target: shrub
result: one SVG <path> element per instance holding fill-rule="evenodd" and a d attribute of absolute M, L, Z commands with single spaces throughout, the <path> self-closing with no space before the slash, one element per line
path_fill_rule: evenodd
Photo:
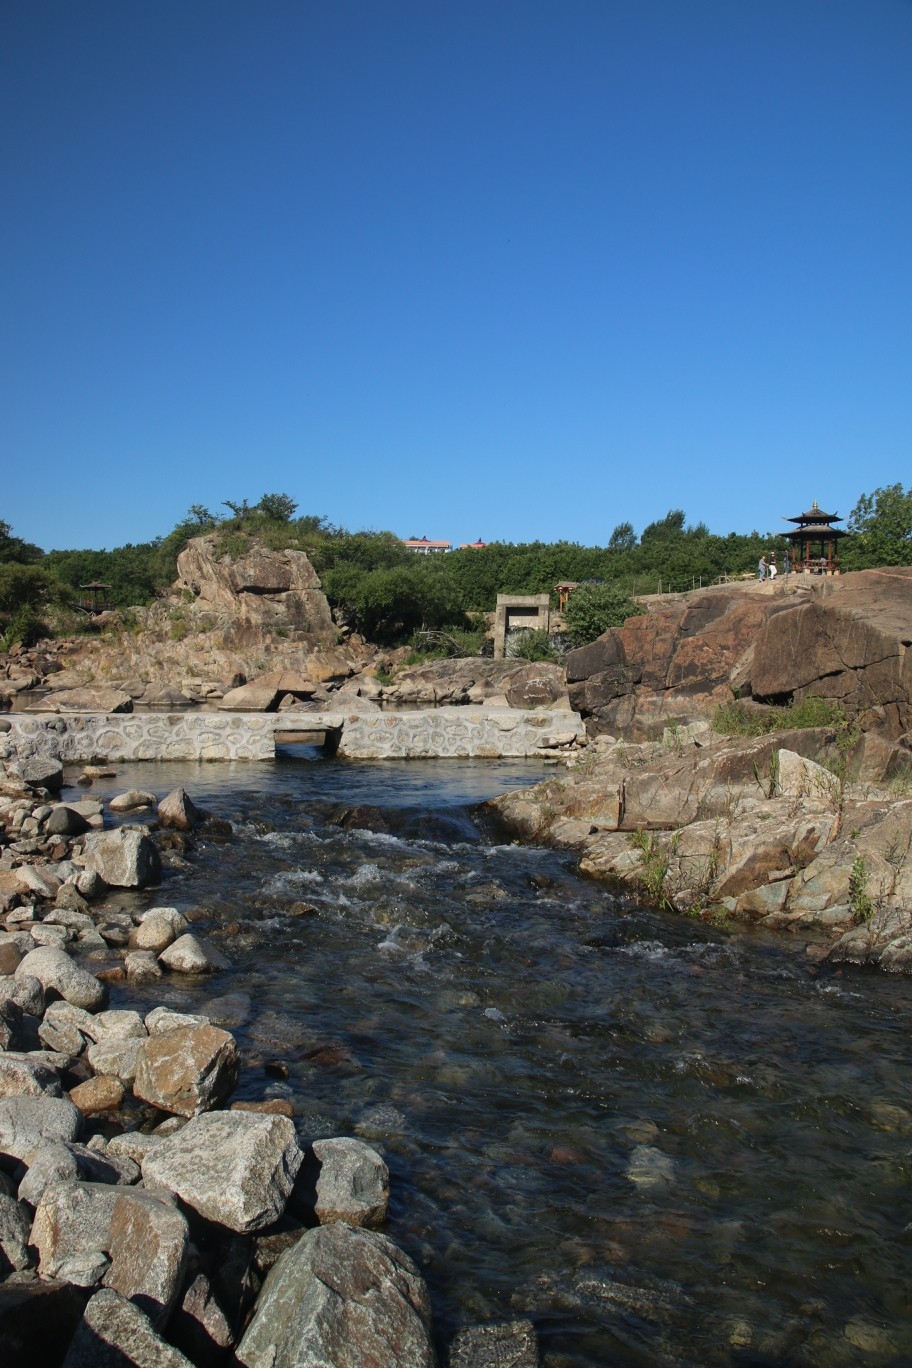
<path fill-rule="evenodd" d="M 618 585 L 610 582 L 603 584 L 582 584 L 571 594 L 565 610 L 565 616 L 570 636 L 576 646 L 585 645 L 595 640 L 610 628 L 621 626 L 627 618 L 638 615 L 640 610 L 628 593 Z"/>
<path fill-rule="evenodd" d="M 854 921 L 859 924 L 869 921 L 873 915 L 875 908 L 874 903 L 867 892 L 868 873 L 864 856 L 855 856 L 849 882 L 849 899 Z"/>
<path fill-rule="evenodd" d="M 508 637 L 505 646 L 506 658 L 530 661 L 559 661 L 560 657 L 551 640 L 549 633 L 543 629 L 526 629 L 514 633 Z"/>

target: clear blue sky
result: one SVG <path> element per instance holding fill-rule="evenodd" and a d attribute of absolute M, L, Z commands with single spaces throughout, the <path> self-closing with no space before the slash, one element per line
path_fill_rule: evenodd
<path fill-rule="evenodd" d="M 45 547 L 110 546 L 167 531 L 189 506 L 286 490 L 307 510 L 348 525 L 458 540 L 560 538 L 603 544 L 619 520 L 642 526 L 675 505 L 716 531 L 770 529 L 814 499 L 847 513 L 861 491 L 912 477 L 912 11 L 910 0 L 494 0 L 232 3 L 228 0 L 4 0 L 0 19 L 0 516 Z"/>

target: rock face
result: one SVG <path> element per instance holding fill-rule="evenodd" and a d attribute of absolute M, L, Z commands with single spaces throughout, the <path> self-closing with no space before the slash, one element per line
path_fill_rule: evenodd
<path fill-rule="evenodd" d="M 242 1233 L 263 1229 L 282 1216 L 302 1159 L 292 1123 L 285 1117 L 259 1115 L 243 1112 L 217 1112 L 198 1117 L 151 1151 L 141 1166 L 146 1185 L 168 1188 L 207 1219 Z"/>
<path fill-rule="evenodd" d="M 718 587 L 636 617 L 568 656 L 567 673 L 571 703 L 587 717 L 591 734 L 608 733 L 643 740 L 669 719 L 687 722 L 708 718 L 719 703 L 731 701 L 733 687 L 761 702 L 782 703 L 812 694 L 840 700 L 865 729 L 880 728 L 894 739 L 912 728 L 912 676 L 903 643 L 912 640 L 912 567 L 899 567 L 810 581 L 796 575 L 775 586 Z"/>
<path fill-rule="evenodd" d="M 247 553 L 236 559 L 219 553 L 219 537 L 215 534 L 192 539 L 177 559 L 178 585 L 195 596 L 197 610 L 210 612 L 227 621 L 226 631 L 237 643 L 279 630 L 304 634 L 315 642 L 334 640 L 336 633 L 328 603 L 320 587 L 319 579 L 305 554 L 296 550 L 272 551 L 253 538 L 249 540 Z"/>
<path fill-rule="evenodd" d="M 164 1341 L 156 1332 L 149 1318 L 132 1302 L 113 1290 L 105 1288 L 95 1294 L 88 1303 L 63 1364 L 63 1368 L 193 1368 L 191 1362 L 180 1351 Z"/>
<path fill-rule="evenodd" d="M 236 1043 L 229 1033 L 208 1025 L 183 1027 L 151 1036 L 139 1044 L 133 1090 L 136 1096 L 164 1110 L 181 1116 L 192 1117 L 222 1104 L 230 1095 L 237 1083 L 239 1070 L 239 1058 Z"/>
<path fill-rule="evenodd" d="M 45 1189 L 36 1211 L 30 1239 L 40 1254 L 39 1272 L 44 1276 L 56 1277 L 72 1258 L 100 1251 L 111 1261 L 105 1276 L 106 1285 L 134 1302 L 157 1325 L 165 1322 L 182 1283 L 187 1256 L 188 1230 L 185 1218 L 175 1207 L 147 1192 L 94 1183 L 60 1182 Z"/>
<path fill-rule="evenodd" d="M 309 1231 L 299 1242 L 282 1254 L 267 1277 L 252 1320 L 235 1355 L 246 1368 L 292 1368 L 316 1368 L 327 1363 L 339 1368 L 363 1368 L 367 1364 L 382 1364 L 386 1368 L 435 1368 L 436 1360 L 430 1337 L 431 1309 L 427 1289 L 412 1261 L 383 1234 L 353 1228 L 341 1222 Z"/>
<path fill-rule="evenodd" d="M 155 844 L 145 834 L 121 827 L 115 830 L 90 834 L 86 839 L 86 869 L 97 874 L 107 884 L 114 887 L 144 887 L 158 882 L 161 871 L 160 858 Z"/>

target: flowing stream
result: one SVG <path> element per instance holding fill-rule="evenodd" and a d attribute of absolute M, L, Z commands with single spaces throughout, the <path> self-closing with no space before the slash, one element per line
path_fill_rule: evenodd
<path fill-rule="evenodd" d="M 197 802 L 235 825 L 231 843 L 199 843 L 152 894 L 114 894 L 121 906 L 175 905 L 231 959 L 232 968 L 203 983 L 173 976 L 155 989 L 115 988 L 111 1006 L 169 1005 L 210 1011 L 237 1036 L 245 1062 L 238 1096 L 289 1096 L 303 1137 L 356 1133 L 382 1152 L 393 1174 L 389 1233 L 417 1262 L 429 1284 L 442 1348 L 460 1324 L 530 1315 L 540 1332 L 545 1368 L 666 1365 L 905 1365 L 912 1364 L 910 982 L 870 972 L 835 973 L 807 962 L 803 941 L 644 909 L 575 873 L 573 855 L 498 842 L 472 815 L 481 799 L 543 777 L 538 762 L 478 761 L 345 762 L 299 746 L 267 764 L 132 764 L 88 791 L 105 799 L 132 786 L 163 792 L 181 782 Z"/>

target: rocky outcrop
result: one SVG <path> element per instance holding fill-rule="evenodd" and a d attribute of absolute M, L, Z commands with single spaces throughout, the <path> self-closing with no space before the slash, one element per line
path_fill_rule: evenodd
<path fill-rule="evenodd" d="M 892 971 L 912 972 L 912 804 L 903 786 L 845 783 L 836 732 L 821 727 L 744 740 L 715 736 L 704 722 L 686 730 L 666 730 L 664 742 L 633 745 L 601 737 L 567 775 L 491 800 L 486 809 L 511 835 L 579 852 L 581 872 L 622 885 L 647 902 L 711 916 L 721 914 L 812 937 L 833 960 L 875 964 Z"/>
<path fill-rule="evenodd" d="M 864 729 L 882 729 L 893 739 L 912 728 L 912 666 L 907 661 L 906 646 L 912 643 L 912 568 L 901 567 L 808 581 L 795 576 L 777 585 L 722 586 L 691 594 L 628 622 L 568 656 L 567 673 L 571 702 L 586 718 L 590 735 L 610 733 L 644 741 L 670 722 L 708 720 L 717 706 L 736 695 L 766 703 L 799 702 L 809 694 L 839 700 Z"/>
<path fill-rule="evenodd" d="M 278 630 L 310 639 L 313 645 L 334 640 L 336 633 L 329 607 L 318 577 L 305 553 L 295 550 L 273 551 L 251 537 L 243 554 L 235 558 L 221 550 L 218 533 L 192 539 L 177 559 L 178 588 L 194 596 L 193 609 L 227 619 L 224 632 L 234 644 L 261 639 L 264 632 L 271 636 Z"/>
<path fill-rule="evenodd" d="M 442 659 L 400 669 L 391 684 L 375 687 L 376 696 L 391 704 L 480 704 L 500 701 L 502 706 L 518 708 L 551 707 L 569 707 L 563 668 L 550 662 L 535 662 L 528 664 L 513 660 L 495 660 L 484 657 Z"/>

